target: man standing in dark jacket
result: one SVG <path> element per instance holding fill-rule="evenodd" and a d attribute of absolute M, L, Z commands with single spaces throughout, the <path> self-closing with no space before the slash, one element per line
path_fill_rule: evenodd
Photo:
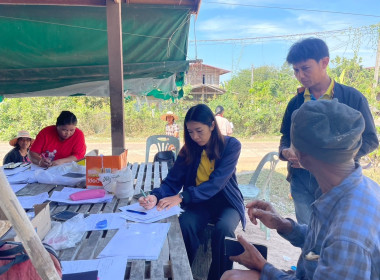
<path fill-rule="evenodd" d="M 340 102 L 345 104 L 361 112 L 365 121 L 365 129 L 362 136 L 362 145 L 355 158 L 356 162 L 363 156 L 371 152 L 377 148 L 379 144 L 372 115 L 369 108 L 368 103 L 364 95 L 355 89 L 338 83 L 329 77 L 326 71 L 329 61 L 329 51 L 327 45 L 323 40 L 315 38 L 308 38 L 295 43 L 290 49 L 287 58 L 287 62 L 293 66 L 294 72 L 297 79 L 303 86 L 297 90 L 297 95 L 292 98 L 289 102 L 282 120 L 281 131 L 282 136 L 280 141 L 279 154 L 281 159 L 288 162 L 288 176 L 287 178 L 290 183 L 291 191 L 295 207 L 297 221 L 301 224 L 308 224 L 311 213 L 311 204 L 322 194 L 313 175 L 307 170 L 301 167 L 297 158 L 291 146 L 290 131 L 292 113 L 297 109 L 305 102 L 321 100 L 331 100 L 336 98 Z"/>

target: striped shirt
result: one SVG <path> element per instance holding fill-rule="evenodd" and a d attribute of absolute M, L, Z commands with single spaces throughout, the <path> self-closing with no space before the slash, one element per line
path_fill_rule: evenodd
<path fill-rule="evenodd" d="M 296 275 L 290 275 L 268 263 L 263 268 L 260 279 L 324 279 L 367 279 L 376 280 L 380 279 L 380 189 L 379 185 L 363 175 L 361 167 L 359 167 L 339 185 L 323 195 L 312 204 L 313 211 L 310 222 L 309 228 L 305 225 L 299 225 L 292 221 L 294 230 L 289 234 L 283 236 L 295 246 L 302 248 L 302 253 L 298 261 Z"/>

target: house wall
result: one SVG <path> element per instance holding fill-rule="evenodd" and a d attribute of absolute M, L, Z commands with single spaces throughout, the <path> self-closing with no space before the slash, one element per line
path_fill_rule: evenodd
<path fill-rule="evenodd" d="M 220 73 L 217 69 L 209 67 L 203 65 L 195 66 L 191 65 L 187 74 L 185 78 L 186 84 L 194 85 L 205 84 L 219 86 L 219 84 L 220 78 L 219 80 Z"/>

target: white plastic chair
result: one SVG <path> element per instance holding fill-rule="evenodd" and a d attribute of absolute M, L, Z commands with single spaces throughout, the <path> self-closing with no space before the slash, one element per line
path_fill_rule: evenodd
<path fill-rule="evenodd" d="M 244 199 L 251 200 L 259 197 L 264 200 L 270 202 L 270 185 L 273 173 L 277 164 L 279 160 L 278 152 L 270 152 L 264 156 L 259 163 L 250 180 L 248 184 L 244 185 L 239 184 L 239 188 L 242 193 Z M 259 188 L 257 185 L 257 181 L 264 167 L 269 162 L 269 171 L 265 175 L 262 185 Z M 266 232 L 266 239 L 269 240 L 270 238 L 270 230 L 261 223 L 260 224 L 260 228 Z"/>

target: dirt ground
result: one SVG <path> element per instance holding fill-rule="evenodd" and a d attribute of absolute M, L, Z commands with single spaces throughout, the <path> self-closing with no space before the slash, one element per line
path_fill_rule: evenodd
<path fill-rule="evenodd" d="M 270 240 L 265 240 L 265 233 L 260 230 L 260 226 L 253 225 L 247 217 L 247 225 L 244 233 L 240 224 L 236 230 L 236 234 L 240 234 L 250 241 L 256 243 L 268 245 L 268 261 L 281 269 L 289 270 L 291 266 L 296 265 L 298 257 L 300 253 L 300 249 L 294 247 L 289 243 L 278 235 L 276 231 L 272 230 L 271 229 Z M 267 141 L 263 142 L 251 141 L 242 141 L 242 150 L 237 167 L 237 172 L 253 171 L 256 167 L 258 163 L 265 154 L 272 151 L 277 151 L 278 147 L 278 141 Z M 141 162 L 145 161 L 145 142 L 131 142 L 127 141 L 126 146 L 128 149 L 128 162 Z M 92 142 L 91 140 L 87 142 L 87 151 L 94 149 L 99 149 L 100 154 L 111 155 L 111 146 L 110 142 Z M 11 148 L 7 142 L 0 142 L 0 158 L 1 160 Z M 285 162 L 280 162 L 277 166 L 277 168 L 286 167 Z M 150 159 L 152 159 L 155 151 L 151 150 Z M 235 263 L 234 268 L 243 268 Z"/>

